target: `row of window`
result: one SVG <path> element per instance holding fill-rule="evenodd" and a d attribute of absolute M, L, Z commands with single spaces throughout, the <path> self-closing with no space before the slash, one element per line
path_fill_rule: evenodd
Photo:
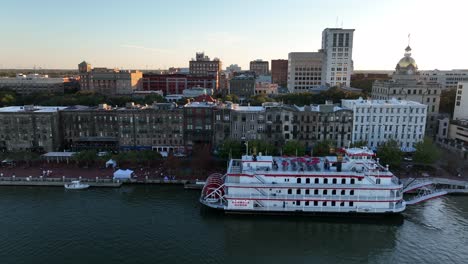
<path fill-rule="evenodd" d="M 309 189 L 300 190 L 302 189 L 296 189 L 296 190 L 294 193 L 294 194 L 299 195 L 303 194 L 304 195 L 311 195 L 313 190 L 313 195 L 327 195 L 329 194 L 327 189 L 322 190 L 316 189 L 311 190 Z M 344 196 L 345 195 L 353 196 L 355 194 L 355 190 L 341 190 L 339 193 Z M 337 195 L 338 191 L 336 190 L 331 190 L 330 193 L 330 195 Z M 293 194 L 293 190 L 292 189 L 288 189 L 287 194 Z"/>
<path fill-rule="evenodd" d="M 347 181 L 348 182 L 346 178 L 343 178 L 339 181 L 338 180 L 337 178 L 333 178 L 331 181 L 332 184 L 338 184 L 338 182 L 340 182 L 342 184 L 348 184 Z M 323 178 L 322 184 L 328 184 L 329 182 L 328 178 Z M 314 178 L 314 184 L 318 184 L 320 183 L 320 179 L 318 178 Z M 302 178 L 296 178 L 296 183 L 301 184 L 302 182 Z M 311 183 L 311 179 L 310 178 L 306 178 L 305 181 L 306 184 L 310 184 Z M 349 184 L 354 184 L 355 184 L 355 179 L 353 178 L 351 178 L 349 182 Z M 286 182 L 290 182 L 290 178 L 285 178 L 284 181 Z M 362 179 L 358 177 L 358 181 L 362 181 Z"/>
<path fill-rule="evenodd" d="M 324 200 L 321 204 L 322 207 L 325 207 L 329 205 L 330 203 L 330 206 L 337 206 L 336 202 L 334 201 L 329 202 L 325 201 Z M 304 206 L 308 206 L 312 205 L 315 206 L 319 206 L 319 202 L 317 201 L 313 201 L 312 203 L 309 201 L 304 201 Z M 354 206 L 354 202 L 350 201 L 352 202 L 340 202 L 339 205 L 341 207 L 345 207 L 346 205 L 346 203 L 349 207 L 353 207 Z M 293 202 L 293 205 L 301 206 L 301 201 L 295 201 L 297 202 Z"/>

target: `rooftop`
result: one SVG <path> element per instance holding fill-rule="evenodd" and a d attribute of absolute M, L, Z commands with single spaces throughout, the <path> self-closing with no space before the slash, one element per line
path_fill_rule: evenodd
<path fill-rule="evenodd" d="M 8 106 L 10 107 L 6 107 L 0 108 L 0 112 L 3 113 L 14 113 L 27 112 L 46 113 L 50 113 L 59 111 L 67 108 L 68 107 L 60 106 Z"/>
<path fill-rule="evenodd" d="M 364 99 L 361 98 L 357 99 L 342 99 L 342 106 L 345 107 L 352 105 L 364 106 L 368 105 L 369 106 L 378 106 L 376 105 L 383 106 L 387 105 L 398 106 L 396 105 L 405 106 L 405 105 L 412 106 L 425 106 L 425 105 L 418 102 L 405 100 L 398 100 L 394 98 L 387 100 L 376 100 Z"/>

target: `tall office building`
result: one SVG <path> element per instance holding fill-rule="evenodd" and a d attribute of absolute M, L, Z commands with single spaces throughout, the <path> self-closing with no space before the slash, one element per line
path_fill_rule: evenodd
<path fill-rule="evenodd" d="M 322 49 L 325 55 L 323 70 L 325 74 L 325 83 L 331 86 L 350 86 L 351 75 L 353 71 L 352 50 L 353 52 L 353 37 L 354 29 L 330 28 L 325 28 L 322 33 Z"/>
<path fill-rule="evenodd" d="M 271 70 L 272 82 L 277 84 L 282 87 L 286 87 L 287 85 L 288 71 L 288 60 L 279 59 L 277 60 L 272 60 L 271 63 Z"/>
<path fill-rule="evenodd" d="M 269 63 L 268 61 L 264 61 L 259 59 L 260 60 L 255 60 L 250 62 L 250 71 L 254 71 L 257 76 L 264 75 L 268 75 L 269 73 Z"/>
<path fill-rule="evenodd" d="M 196 54 L 196 58 L 191 60 L 189 63 L 189 71 L 191 75 L 198 76 L 215 76 L 216 78 L 216 82 L 218 85 L 219 81 L 219 76 L 222 69 L 222 63 L 217 57 L 212 60 L 202 52 L 197 52 Z"/>
<path fill-rule="evenodd" d="M 454 111 L 453 115 L 453 119 L 468 119 L 468 82 L 460 82 L 458 84 L 455 101 Z M 464 91 L 463 93 L 463 88 L 465 88 Z"/>
<path fill-rule="evenodd" d="M 289 92 L 293 93 L 300 92 L 306 92 L 313 88 L 323 85 L 323 69 L 324 53 L 320 52 L 293 52 L 288 54 L 288 88 Z"/>

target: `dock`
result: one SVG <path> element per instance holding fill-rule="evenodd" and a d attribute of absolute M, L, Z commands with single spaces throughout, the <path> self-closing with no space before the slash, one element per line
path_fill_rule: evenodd
<path fill-rule="evenodd" d="M 119 181 L 115 181 L 108 179 L 100 179 L 94 180 L 90 179 L 60 178 L 44 178 L 22 177 L 0 177 L 0 186 L 29 186 L 60 187 L 64 187 L 64 184 L 69 183 L 73 180 L 79 180 L 82 182 L 90 185 L 90 187 L 98 187 L 117 188 L 121 187 L 123 183 Z"/>

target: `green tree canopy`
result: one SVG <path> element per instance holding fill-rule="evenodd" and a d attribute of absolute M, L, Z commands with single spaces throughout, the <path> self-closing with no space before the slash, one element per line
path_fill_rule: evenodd
<path fill-rule="evenodd" d="M 73 157 L 74 160 L 79 164 L 86 164 L 86 166 L 88 166 L 93 163 L 97 158 L 97 152 L 94 150 L 85 150 L 74 154 Z"/>
<path fill-rule="evenodd" d="M 401 163 L 402 157 L 402 152 L 401 150 L 398 142 L 394 140 L 388 140 L 388 141 L 381 145 L 379 147 L 377 151 L 377 157 L 380 158 L 380 163 L 383 165 L 387 165 L 394 167 L 399 167 Z"/>
<path fill-rule="evenodd" d="M 350 147 L 366 147 L 368 143 L 367 141 L 363 140 L 361 141 L 357 141 L 353 143 L 350 144 Z"/>
<path fill-rule="evenodd" d="M 290 140 L 285 143 L 283 147 L 283 154 L 287 155 L 296 156 L 304 156 L 305 154 L 305 147 L 301 142 L 294 140 Z"/>
<path fill-rule="evenodd" d="M 272 144 L 264 140 L 251 140 L 253 141 L 249 141 L 249 152 L 253 153 L 255 151 L 257 155 L 260 153 L 262 153 L 262 155 L 271 155 L 275 154 L 275 146 Z"/>
<path fill-rule="evenodd" d="M 414 154 L 414 160 L 415 162 L 427 164 L 427 165 L 432 164 L 440 157 L 440 151 L 430 138 L 426 137 L 423 141 L 420 142 L 415 145 L 416 151 Z"/>
<path fill-rule="evenodd" d="M 231 157 L 234 158 L 240 158 L 244 149 L 241 142 L 237 140 L 225 140 L 221 145 L 218 151 L 218 156 L 222 158 L 227 159 Z"/>
<path fill-rule="evenodd" d="M 330 154 L 330 149 L 334 147 L 335 145 L 335 143 L 333 141 L 329 140 L 322 140 L 324 141 L 317 142 L 313 147 L 313 156 L 325 156 Z"/>

